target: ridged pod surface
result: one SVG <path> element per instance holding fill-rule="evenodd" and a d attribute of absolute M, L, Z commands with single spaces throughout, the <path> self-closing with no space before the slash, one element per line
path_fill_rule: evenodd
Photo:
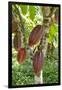
<path fill-rule="evenodd" d="M 41 25 L 37 25 L 37 26 L 33 28 L 32 32 L 30 33 L 29 40 L 29 46 L 32 46 L 38 43 L 42 37 L 43 35 L 43 26 Z"/>
<path fill-rule="evenodd" d="M 44 57 L 42 51 L 38 51 L 34 54 L 33 59 L 33 70 L 35 74 L 35 75 L 39 76 L 41 70 L 43 66 Z"/>
<path fill-rule="evenodd" d="M 19 63 L 20 64 L 21 64 L 25 61 L 26 55 L 26 49 L 24 48 L 20 48 L 18 51 L 17 59 Z"/>
<path fill-rule="evenodd" d="M 13 42 L 14 43 L 14 47 L 16 51 L 21 47 L 21 32 L 17 31 L 15 34 Z"/>

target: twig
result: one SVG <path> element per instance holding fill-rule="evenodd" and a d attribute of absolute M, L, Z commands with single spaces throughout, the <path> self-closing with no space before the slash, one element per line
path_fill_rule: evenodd
<path fill-rule="evenodd" d="M 24 42 L 26 46 L 26 39 L 25 34 L 25 30 L 22 19 L 22 16 L 21 16 L 19 8 L 18 9 L 16 5 L 14 5 L 18 13 L 20 19 L 22 30 L 24 38 Z"/>

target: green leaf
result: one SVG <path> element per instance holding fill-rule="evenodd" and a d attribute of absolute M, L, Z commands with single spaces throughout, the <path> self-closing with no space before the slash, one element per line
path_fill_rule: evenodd
<path fill-rule="evenodd" d="M 49 37 L 48 38 L 48 42 L 51 43 L 53 42 L 56 37 L 57 39 L 58 27 L 57 25 L 53 23 L 50 27 Z M 56 46 L 55 43 L 54 45 Z"/>
<path fill-rule="evenodd" d="M 54 47 L 57 48 L 57 44 L 58 45 L 56 40 L 54 40 L 53 43 Z"/>
<path fill-rule="evenodd" d="M 58 33 L 56 33 L 56 35 L 53 41 L 53 44 L 56 49 L 58 46 Z"/>
<path fill-rule="evenodd" d="M 49 34 L 48 43 L 52 43 L 52 38 Z"/>
<path fill-rule="evenodd" d="M 27 5 L 20 5 L 22 12 L 24 15 L 27 13 Z"/>
<path fill-rule="evenodd" d="M 35 6 L 29 6 L 29 8 L 30 18 L 33 20 L 35 16 L 36 12 L 36 10 Z"/>
<path fill-rule="evenodd" d="M 25 30 L 25 34 L 26 38 L 28 38 L 30 33 L 30 30 Z"/>
<path fill-rule="evenodd" d="M 50 35 L 54 36 L 58 30 L 58 26 L 57 28 L 56 24 L 52 24 L 50 28 Z"/>

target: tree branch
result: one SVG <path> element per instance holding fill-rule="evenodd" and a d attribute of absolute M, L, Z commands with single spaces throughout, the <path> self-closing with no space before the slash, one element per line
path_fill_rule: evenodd
<path fill-rule="evenodd" d="M 22 18 L 22 16 L 21 16 L 19 8 L 15 5 L 14 5 L 16 9 L 19 16 L 21 25 L 23 36 L 24 37 L 23 40 L 26 46 L 26 39 L 25 34 L 25 30 Z"/>
<path fill-rule="evenodd" d="M 30 55 L 33 56 L 33 52 L 26 42 L 25 32 L 25 28 L 23 22 L 22 17 L 20 13 L 20 9 L 15 5 L 14 5 L 16 9 L 20 19 L 22 30 L 22 34 L 23 32 L 24 40 L 23 38 L 25 45 L 26 49 L 29 49 L 30 51 Z"/>

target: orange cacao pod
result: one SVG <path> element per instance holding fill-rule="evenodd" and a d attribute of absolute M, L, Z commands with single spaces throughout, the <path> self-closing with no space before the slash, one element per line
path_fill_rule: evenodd
<path fill-rule="evenodd" d="M 18 26 L 16 18 L 13 14 L 12 17 L 12 33 L 16 32 L 18 28 Z"/>
<path fill-rule="evenodd" d="M 32 32 L 30 33 L 29 40 L 29 46 L 32 46 L 38 43 L 41 38 L 42 38 L 43 34 L 43 26 L 39 25 L 37 25 L 37 26 L 33 28 Z"/>
<path fill-rule="evenodd" d="M 20 64 L 24 62 L 26 57 L 26 49 L 24 48 L 20 48 L 18 51 L 18 56 L 17 57 L 18 61 Z"/>
<path fill-rule="evenodd" d="M 40 72 L 42 68 L 44 59 L 42 51 L 37 51 L 33 57 L 33 68 L 34 72 L 38 77 L 40 74 Z"/>
<path fill-rule="evenodd" d="M 18 31 L 17 31 L 14 37 L 14 40 L 13 41 L 15 50 L 18 50 L 21 46 L 21 33 Z"/>

